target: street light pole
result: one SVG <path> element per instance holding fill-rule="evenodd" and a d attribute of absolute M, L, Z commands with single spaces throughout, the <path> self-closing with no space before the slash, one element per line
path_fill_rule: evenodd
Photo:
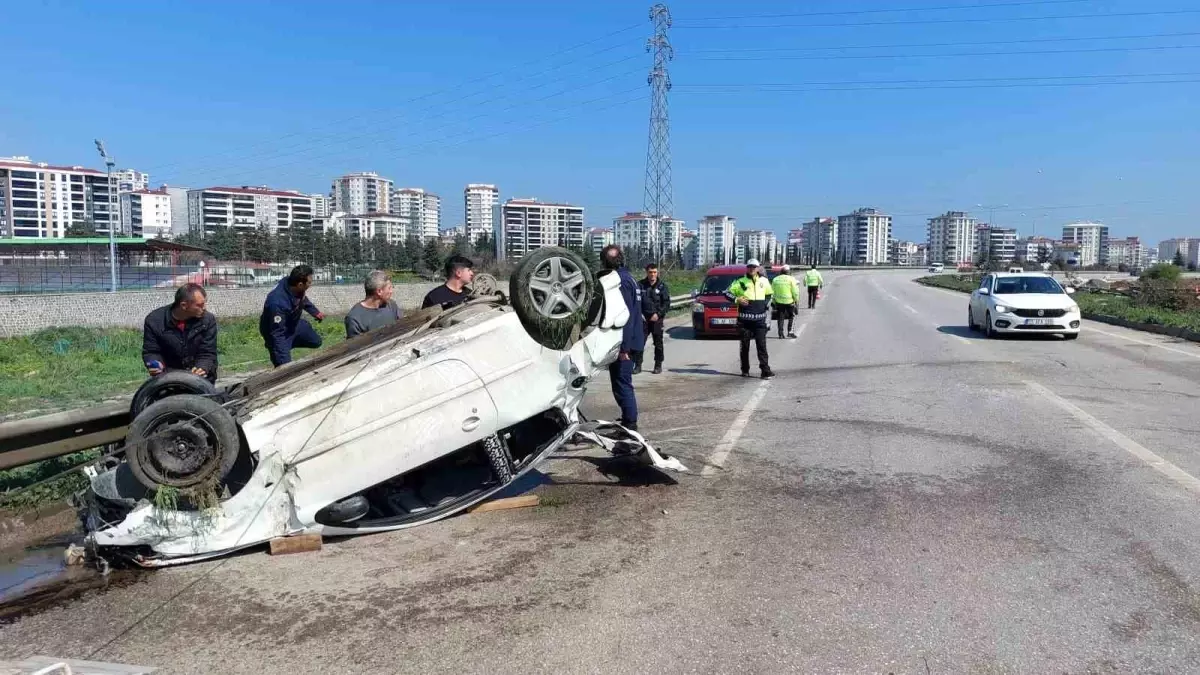
<path fill-rule="evenodd" d="M 108 229 L 110 264 L 110 291 L 116 293 L 118 284 L 115 233 L 115 226 L 113 220 L 113 198 L 114 194 L 112 178 L 112 170 L 115 165 L 114 161 L 107 153 L 103 141 L 95 139 L 95 145 L 106 166 L 106 176 L 108 207 Z"/>

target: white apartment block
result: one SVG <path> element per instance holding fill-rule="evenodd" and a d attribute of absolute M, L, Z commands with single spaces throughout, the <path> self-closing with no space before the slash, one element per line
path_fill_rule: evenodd
<path fill-rule="evenodd" d="M 340 228 L 342 233 L 348 236 L 368 240 L 381 237 L 391 244 L 403 244 L 409 236 L 415 236 L 417 229 L 409 218 L 393 214 L 383 213 L 371 213 L 373 214 L 342 215 L 335 220 L 335 227 Z M 325 219 L 321 219 L 324 227 Z"/>
<path fill-rule="evenodd" d="M 230 228 L 245 233 L 265 226 L 272 234 L 287 231 L 294 227 L 312 228 L 312 198 L 298 191 L 284 191 L 263 187 L 238 187 L 212 187 L 188 191 L 189 231 L 211 233 L 220 228 Z"/>
<path fill-rule="evenodd" d="M 838 260 L 845 264 L 863 265 L 886 264 L 888 259 L 892 228 L 892 217 L 874 208 L 860 208 L 850 214 L 838 216 Z"/>
<path fill-rule="evenodd" d="M 183 187 L 173 187 L 165 186 L 161 188 L 166 192 L 170 201 L 171 213 L 171 236 L 179 236 L 185 234 L 189 231 L 190 225 L 188 210 L 188 189 Z"/>
<path fill-rule="evenodd" d="M 798 264 L 805 262 L 806 258 L 805 254 L 804 233 L 803 228 L 789 230 L 786 240 L 785 255 L 785 262 Z"/>
<path fill-rule="evenodd" d="M 892 264 L 902 266 L 915 266 L 924 264 L 920 260 L 918 255 L 919 247 L 915 242 L 894 240 L 891 244 L 890 260 Z"/>
<path fill-rule="evenodd" d="M 1116 267 L 1123 265 L 1132 268 L 1141 268 L 1145 266 L 1145 248 L 1138 237 L 1118 238 L 1110 238 L 1107 252 L 1106 265 Z"/>
<path fill-rule="evenodd" d="M 1084 222 L 1065 225 L 1062 230 L 1062 243 L 1067 244 L 1079 244 L 1079 254 L 1078 265 L 1084 267 L 1102 264 L 1106 261 L 1109 238 L 1108 227 L 1098 223 Z"/>
<path fill-rule="evenodd" d="M 498 260 L 518 261 L 528 253 L 542 246 L 579 247 L 584 246 L 584 210 L 582 206 L 542 202 L 534 198 L 506 200 L 500 208 L 501 225 L 496 243 Z"/>
<path fill-rule="evenodd" d="M 495 240 L 499 240 L 499 189 L 493 184 L 468 184 L 464 190 L 464 219 L 468 236 L 472 242 L 476 242 L 483 234 L 490 234 Z"/>
<path fill-rule="evenodd" d="M 331 211 L 339 211 L 354 215 L 390 213 L 391 195 L 393 188 L 393 180 L 381 177 L 376 172 L 359 172 L 342 176 L 334 180 L 331 189 Z"/>
<path fill-rule="evenodd" d="M 776 261 L 778 254 L 777 238 L 774 232 L 765 230 L 742 230 L 736 232 L 735 236 L 737 257 L 737 263 L 744 263 L 750 259 L 757 259 L 762 265 L 769 265 Z"/>
<path fill-rule="evenodd" d="M 427 238 L 439 237 L 441 218 L 441 201 L 439 196 L 428 192 L 420 188 L 401 188 L 392 193 L 390 212 L 407 218 L 414 224 L 417 238 L 424 242 Z"/>
<path fill-rule="evenodd" d="M 320 235 L 327 233 L 335 234 L 343 236 L 346 234 L 346 220 L 347 214 L 340 212 L 331 212 L 327 215 L 314 217 L 311 224 L 312 230 L 315 234 Z"/>
<path fill-rule="evenodd" d="M 961 264 L 973 264 L 976 247 L 976 233 L 977 221 L 965 212 L 949 211 L 946 213 L 928 220 L 927 230 L 930 264 L 940 263 L 952 267 Z"/>
<path fill-rule="evenodd" d="M 1184 265 L 1195 265 L 1200 266 L 1200 238 L 1172 238 L 1160 242 L 1157 249 L 1158 261 L 1164 263 L 1173 263 L 1177 252 L 1181 254 Z"/>
<path fill-rule="evenodd" d="M 1015 260 L 1017 255 L 1017 231 L 1012 228 L 1000 228 L 987 225 L 978 225 L 976 231 L 976 260 L 988 260 L 1001 264 L 1006 264 Z"/>
<path fill-rule="evenodd" d="M 119 209 L 115 179 L 111 183 L 104 172 L 77 166 L 56 166 L 32 162 L 27 156 L 0 158 L 0 238 L 62 238 L 73 225 L 90 226 L 98 233 L 107 236 L 110 229 L 119 234 Z"/>
<path fill-rule="evenodd" d="M 683 221 L 671 218 L 659 218 L 643 212 L 628 212 L 622 216 L 614 219 L 612 229 L 614 242 L 624 249 L 645 252 L 653 256 L 667 258 L 675 254 L 681 248 L 681 239 L 684 226 Z"/>
<path fill-rule="evenodd" d="M 143 189 L 119 193 L 119 201 L 122 232 L 138 237 L 149 239 L 166 237 L 172 235 L 172 200 L 165 187 L 157 190 Z"/>
<path fill-rule="evenodd" d="M 806 262 L 827 265 L 833 263 L 838 243 L 838 220 L 830 217 L 817 217 L 803 225 L 803 237 L 806 254 Z"/>
<path fill-rule="evenodd" d="M 683 265 L 685 269 L 695 269 L 700 266 L 699 257 L 699 237 L 696 231 L 684 229 L 681 235 L 681 248 Z"/>
<path fill-rule="evenodd" d="M 589 228 L 585 242 L 585 247 L 593 251 L 598 257 L 604 247 L 614 244 L 616 240 L 613 229 L 605 228 Z"/>
<path fill-rule="evenodd" d="M 318 193 L 314 193 L 309 195 L 312 200 L 313 206 L 313 218 L 326 217 L 332 212 L 330 198 L 326 195 Z"/>
<path fill-rule="evenodd" d="M 116 180 L 118 193 L 123 192 L 129 192 L 149 189 L 150 180 L 148 173 L 138 171 L 131 169 L 122 169 L 113 172 L 113 179 Z"/>
<path fill-rule="evenodd" d="M 699 243 L 698 258 L 698 266 L 721 265 L 730 264 L 735 252 L 735 238 L 736 218 L 724 215 L 708 215 L 698 221 L 697 234 Z"/>
<path fill-rule="evenodd" d="M 1055 260 L 1055 240 L 1045 237 L 1032 236 L 1018 241 L 1016 249 L 1016 260 L 1029 263 L 1051 262 Z"/>

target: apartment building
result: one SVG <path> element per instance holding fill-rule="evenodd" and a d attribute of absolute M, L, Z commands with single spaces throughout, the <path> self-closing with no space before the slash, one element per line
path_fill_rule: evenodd
<path fill-rule="evenodd" d="M 1028 263 L 1052 262 L 1055 258 L 1056 241 L 1047 237 L 1033 236 L 1018 240 L 1016 250 L 1016 261 Z"/>
<path fill-rule="evenodd" d="M 190 231 L 211 233 L 220 228 L 230 228 L 240 232 L 248 232 L 264 226 L 273 234 L 287 231 L 294 227 L 310 228 L 312 224 L 312 197 L 297 191 L 285 191 L 262 187 L 243 186 L 239 187 L 214 187 L 188 190 L 188 214 Z"/>
<path fill-rule="evenodd" d="M 542 202 L 534 198 L 506 200 L 500 208 L 501 225 L 496 243 L 498 260 L 518 261 L 530 252 L 542 246 L 579 247 L 584 246 L 584 207 L 567 204 Z"/>
<path fill-rule="evenodd" d="M 331 213 L 331 199 L 326 195 L 318 193 L 314 193 L 309 195 L 312 200 L 313 206 L 313 218 L 326 217 Z"/>
<path fill-rule="evenodd" d="M 669 257 L 681 248 L 681 238 L 684 227 L 683 221 L 671 218 L 659 218 L 643 212 L 628 212 L 622 216 L 614 219 L 612 230 L 615 243 L 625 249 L 646 252 L 656 256 Z"/>
<path fill-rule="evenodd" d="M 348 236 L 369 240 L 381 237 L 391 244 L 403 244 L 409 236 L 415 236 L 418 229 L 409 218 L 390 213 L 369 213 L 371 214 L 342 215 L 334 220 L 335 227 L 339 227 L 342 233 Z"/>
<path fill-rule="evenodd" d="M 1159 262 L 1170 263 L 1176 261 L 1176 254 L 1179 253 L 1184 265 L 1193 265 L 1200 266 L 1200 238 L 1172 238 L 1160 242 L 1157 248 L 1157 257 Z"/>
<path fill-rule="evenodd" d="M 700 266 L 699 255 L 700 248 L 698 232 L 692 230 L 684 229 L 681 234 L 681 252 L 682 263 L 685 269 L 696 269 Z"/>
<path fill-rule="evenodd" d="M 804 235 L 804 228 L 790 229 L 787 235 L 784 255 L 787 263 L 798 264 L 806 262 Z"/>
<path fill-rule="evenodd" d="M 1112 267 L 1124 266 L 1139 269 L 1145 267 L 1146 263 L 1145 248 L 1140 241 L 1140 237 L 1110 238 L 1109 240 L 1105 264 Z"/>
<path fill-rule="evenodd" d="M 62 238 L 72 226 L 89 227 L 107 237 L 110 227 L 119 234 L 119 208 L 114 180 L 111 184 L 104 172 L 78 166 L 54 166 L 40 162 L 34 163 L 26 156 L 0 158 L 0 237 L 31 238 Z"/>
<path fill-rule="evenodd" d="M 751 259 L 758 259 L 763 265 L 770 265 L 778 259 L 778 245 L 777 238 L 774 232 L 766 230 L 742 230 L 735 233 L 735 255 L 736 263 L 741 264 Z"/>
<path fill-rule="evenodd" d="M 979 224 L 976 229 L 976 242 L 975 261 L 990 261 L 995 264 L 1004 265 L 1012 262 L 1016 259 L 1017 251 L 1017 231 L 1012 228 L 1006 228 L 994 227 L 988 224 Z"/>
<path fill-rule="evenodd" d="M 874 208 L 860 208 L 850 214 L 838 216 L 838 244 L 837 259 L 844 264 L 865 265 L 884 264 L 888 263 L 889 243 L 891 241 L 892 217 Z"/>
<path fill-rule="evenodd" d="M 915 242 L 895 240 L 891 242 L 889 258 L 892 264 L 903 266 L 912 266 L 923 265 L 918 256 L 919 246 Z"/>
<path fill-rule="evenodd" d="M 188 233 L 190 226 L 190 221 L 188 211 L 188 188 L 164 186 L 162 188 L 166 193 L 170 201 L 171 213 L 171 236 L 178 236 Z"/>
<path fill-rule="evenodd" d="M 587 233 L 585 241 L 585 247 L 591 250 L 598 256 L 604 247 L 615 243 L 615 237 L 613 229 L 607 228 L 590 228 Z"/>
<path fill-rule="evenodd" d="M 330 209 L 356 215 L 390 213 L 393 181 L 373 172 L 358 172 L 345 175 L 335 179 L 331 187 L 331 202 Z"/>
<path fill-rule="evenodd" d="M 499 189 L 493 184 L 468 184 L 464 190 L 464 222 L 467 229 L 467 233 L 472 242 L 476 241 L 484 234 L 489 234 L 498 242 L 499 238 L 500 211 L 499 206 Z"/>
<path fill-rule="evenodd" d="M 817 217 L 802 225 L 804 243 L 806 254 L 806 262 L 828 265 L 834 262 L 838 245 L 838 219 L 830 217 Z"/>
<path fill-rule="evenodd" d="M 698 266 L 702 266 L 729 264 L 732 260 L 735 253 L 735 238 L 736 218 L 725 215 L 709 215 L 698 220 L 697 233 L 699 243 L 698 252 Z"/>
<path fill-rule="evenodd" d="M 1062 226 L 1062 243 L 1067 244 L 1079 244 L 1079 254 L 1078 265 L 1084 267 L 1102 264 L 1107 260 L 1107 249 L 1109 242 L 1109 228 L 1103 224 L 1090 222 L 1082 222 Z"/>
<path fill-rule="evenodd" d="M 122 169 L 113 172 L 112 176 L 117 185 L 118 193 L 125 192 L 130 192 L 149 189 L 150 185 L 150 179 L 148 173 L 137 171 L 133 169 Z"/>
<path fill-rule="evenodd" d="M 441 201 L 440 197 L 421 188 L 403 188 L 393 191 L 391 199 L 391 213 L 404 217 L 410 220 L 414 227 L 416 235 L 422 242 L 430 238 L 439 237 L 441 221 Z M 476 239 L 472 238 L 470 242 L 474 243 Z"/>
<path fill-rule="evenodd" d="M 930 264 L 940 263 L 952 267 L 961 264 L 973 264 L 976 247 L 976 231 L 977 221 L 965 212 L 957 211 L 949 211 L 944 214 L 929 219 L 927 229 Z"/>
<path fill-rule="evenodd" d="M 135 237 L 154 238 L 163 238 L 172 235 L 173 212 L 171 198 L 165 187 L 155 190 L 143 189 L 119 193 L 121 232 Z"/>

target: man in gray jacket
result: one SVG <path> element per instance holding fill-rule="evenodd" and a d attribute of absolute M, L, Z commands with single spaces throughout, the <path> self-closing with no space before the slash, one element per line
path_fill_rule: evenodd
<path fill-rule="evenodd" d="M 400 319 L 401 312 L 398 306 L 392 299 L 394 287 L 389 275 L 385 271 L 376 270 L 367 275 L 364 281 L 365 299 L 351 307 L 345 318 L 346 335 L 348 339 L 377 328 L 391 325 Z"/>

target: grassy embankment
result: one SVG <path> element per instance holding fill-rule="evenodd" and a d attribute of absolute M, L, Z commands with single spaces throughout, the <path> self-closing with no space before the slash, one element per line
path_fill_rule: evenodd
<path fill-rule="evenodd" d="M 1194 331 L 1200 331 L 1200 311 L 1189 309 L 1172 309 L 1155 303 L 1156 299 L 1165 295 L 1161 293 L 1138 298 L 1112 293 L 1099 293 L 1080 290 L 1073 296 L 1085 316 L 1098 314 L 1111 316 L 1137 323 L 1145 323 L 1187 328 Z M 978 286 L 978 280 L 967 276 L 944 274 L 923 277 L 916 280 L 921 284 L 969 293 Z"/>

